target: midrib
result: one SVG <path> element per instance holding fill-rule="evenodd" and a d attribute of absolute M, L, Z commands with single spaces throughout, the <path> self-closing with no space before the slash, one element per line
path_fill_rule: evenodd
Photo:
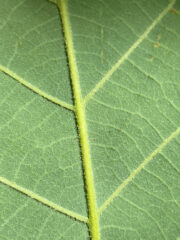
<path fill-rule="evenodd" d="M 87 200 L 89 219 L 88 224 L 91 237 L 92 240 L 100 240 L 99 219 L 97 207 L 96 202 L 96 198 L 94 182 L 93 175 L 91 159 L 88 137 L 85 109 L 84 102 L 82 97 L 77 66 L 76 61 L 73 43 L 72 36 L 71 27 L 68 14 L 67 4 L 67 0 L 58 0 L 58 5 L 62 21 L 66 45 L 67 49 L 67 53 L 72 84 L 75 106 L 75 115 L 76 115 L 80 141 L 81 151 L 82 156 L 83 168 L 85 179 L 86 192 L 87 196 Z"/>

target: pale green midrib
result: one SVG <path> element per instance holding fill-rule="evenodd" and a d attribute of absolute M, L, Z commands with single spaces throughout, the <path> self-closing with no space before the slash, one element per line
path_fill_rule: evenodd
<path fill-rule="evenodd" d="M 180 135 L 180 127 L 178 127 L 174 132 L 159 145 L 142 163 L 130 174 L 128 178 L 126 178 L 124 182 L 118 187 L 104 203 L 100 208 L 98 212 L 99 214 L 100 215 L 101 215 L 103 211 L 107 208 L 107 206 L 111 204 L 112 202 L 126 186 L 135 178 L 148 163 L 158 154 L 162 151 L 164 147 L 166 147 L 168 143 L 174 139 L 179 133 Z"/>
<path fill-rule="evenodd" d="M 74 106 L 58 99 L 58 98 L 52 96 L 41 90 L 35 86 L 25 80 L 21 77 L 17 75 L 17 74 L 13 72 L 9 69 L 1 65 L 0 66 L 0 70 L 20 83 L 35 93 L 46 99 L 51 102 L 61 106 L 62 107 L 72 111 L 74 111 Z"/>
<path fill-rule="evenodd" d="M 99 221 L 98 211 L 96 203 L 96 196 L 94 182 L 91 158 L 89 145 L 87 128 L 85 110 L 84 104 L 81 92 L 80 84 L 79 79 L 79 75 L 77 67 L 71 30 L 71 26 L 68 14 L 67 1 L 65 0 L 59 0 L 58 5 L 62 21 L 65 39 L 70 72 L 72 84 L 74 98 L 75 106 L 75 114 L 77 119 L 77 123 L 79 132 L 80 143 L 81 149 L 83 168 L 85 179 L 86 194 L 87 200 L 89 220 L 89 230 L 92 240 L 100 240 L 100 236 Z"/>
<path fill-rule="evenodd" d="M 173 6 L 175 4 L 176 0 L 174 0 L 169 3 L 169 4 L 161 13 L 146 30 L 137 40 L 128 50 L 112 67 L 97 84 L 86 96 L 84 99 L 84 104 L 86 104 L 91 98 L 104 84 L 119 67 L 128 57 L 140 44 L 148 35 L 151 31 L 161 20 L 168 12 Z"/>
<path fill-rule="evenodd" d="M 42 204 L 51 208 L 72 218 L 84 223 L 88 223 L 88 218 L 80 215 L 74 212 L 62 207 L 47 199 L 35 193 L 34 192 L 27 189 L 3 177 L 0 177 L 0 182 L 24 194 L 33 199 L 34 199 Z"/>

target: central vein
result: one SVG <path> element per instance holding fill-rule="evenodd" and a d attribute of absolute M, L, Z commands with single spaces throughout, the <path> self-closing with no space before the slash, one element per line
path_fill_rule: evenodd
<path fill-rule="evenodd" d="M 96 202 L 96 198 L 94 182 L 93 175 L 91 159 L 89 144 L 88 138 L 87 127 L 86 121 L 85 108 L 81 92 L 79 77 L 76 61 L 73 43 L 70 23 L 68 15 L 67 0 L 58 0 L 58 6 L 60 10 L 60 14 L 62 19 L 63 26 L 65 38 L 67 48 L 67 52 L 72 83 L 74 97 L 75 107 L 75 112 L 78 126 L 80 141 L 82 157 L 83 166 L 87 196 L 87 200 L 89 215 L 89 229 L 91 236 L 91 240 L 100 240 L 99 221 L 98 212 Z"/>

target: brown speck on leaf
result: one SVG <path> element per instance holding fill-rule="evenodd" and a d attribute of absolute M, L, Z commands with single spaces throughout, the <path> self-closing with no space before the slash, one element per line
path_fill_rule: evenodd
<path fill-rule="evenodd" d="M 152 57 L 148 60 L 152 62 L 155 58 L 153 55 Z"/>
<path fill-rule="evenodd" d="M 170 12 L 174 14 L 178 14 L 178 11 L 175 9 L 171 9 Z"/>
<path fill-rule="evenodd" d="M 159 43 L 157 42 L 155 42 L 154 45 L 155 48 L 159 47 Z"/>

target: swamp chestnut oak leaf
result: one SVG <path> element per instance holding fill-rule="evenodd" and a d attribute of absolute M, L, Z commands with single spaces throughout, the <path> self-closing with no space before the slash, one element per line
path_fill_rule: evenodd
<path fill-rule="evenodd" d="M 122 240 L 172 240 L 179 239 L 180 233 L 180 120 L 180 1 L 170 0 L 153 0 L 149 1 L 139 0 L 68 0 L 53 1 L 41 0 L 0 0 L 0 163 L 0 240 L 7 240 Z"/>

